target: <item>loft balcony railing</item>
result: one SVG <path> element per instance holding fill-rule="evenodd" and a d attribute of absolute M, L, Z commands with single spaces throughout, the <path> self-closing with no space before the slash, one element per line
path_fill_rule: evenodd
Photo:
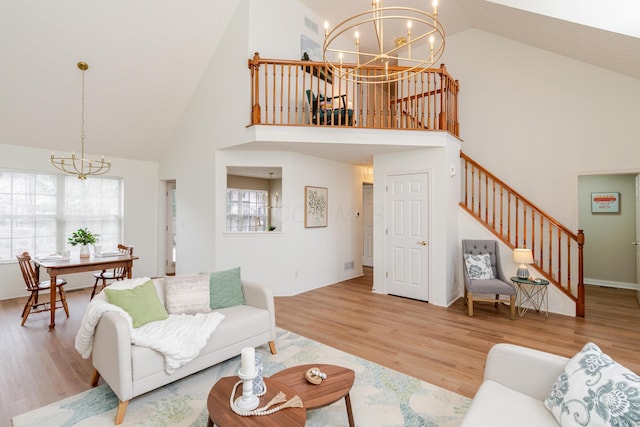
<path fill-rule="evenodd" d="M 573 232 L 529 201 L 516 191 L 473 160 L 461 152 L 462 166 L 464 170 L 462 200 L 459 204 L 511 248 L 527 248 L 533 251 L 534 265 L 541 275 L 548 280 L 572 300 L 576 305 L 576 316 L 585 316 L 583 264 L 583 249 L 585 238 L 583 230 Z"/>
<path fill-rule="evenodd" d="M 257 52 L 248 62 L 251 78 L 251 125 L 306 126 L 323 126 L 349 128 L 404 129 L 432 131 L 446 131 L 459 137 L 458 102 L 459 82 L 449 75 L 444 65 L 406 78 L 398 82 L 373 84 L 361 84 L 333 75 L 323 62 L 262 59 Z M 372 75 L 382 75 L 386 70 L 380 66 L 361 67 L 360 71 Z M 355 64 L 343 64 L 344 75 L 349 76 L 353 71 Z M 404 72 L 410 67 L 388 66 L 390 71 Z"/>

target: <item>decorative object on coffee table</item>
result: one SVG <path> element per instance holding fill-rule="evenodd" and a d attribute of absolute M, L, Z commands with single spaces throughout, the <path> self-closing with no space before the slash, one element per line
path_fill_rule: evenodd
<path fill-rule="evenodd" d="M 324 407 L 344 398 L 350 427 L 354 427 L 354 422 L 350 397 L 349 393 L 354 383 L 355 377 L 355 373 L 353 370 L 339 366 L 326 364 L 304 365 L 295 366 L 273 374 L 270 378 L 281 382 L 292 388 L 295 392 L 302 400 L 306 409 L 310 410 Z M 315 368 L 326 375 L 326 379 L 322 380 L 321 384 L 313 384 L 308 382 L 306 378 L 306 372 Z"/>
<path fill-rule="evenodd" d="M 209 415 L 208 427 L 213 427 L 214 423 L 218 427 L 264 426 L 269 427 L 291 427 L 304 426 L 306 422 L 306 409 L 302 407 L 289 407 L 265 416 L 240 416 L 233 412 L 229 403 L 230 399 L 234 399 L 236 394 L 232 395 L 238 381 L 238 377 L 225 377 L 217 381 L 208 395 L 207 404 Z M 292 388 L 279 381 L 268 378 L 264 378 L 266 389 L 265 395 L 260 398 L 260 403 L 263 407 L 281 392 L 288 398 L 294 397 L 296 393 Z"/>
<path fill-rule="evenodd" d="M 310 369 L 305 373 L 305 378 L 309 383 L 317 385 L 321 383 L 323 380 L 327 378 L 326 374 L 320 371 L 318 368 L 315 367 Z"/>

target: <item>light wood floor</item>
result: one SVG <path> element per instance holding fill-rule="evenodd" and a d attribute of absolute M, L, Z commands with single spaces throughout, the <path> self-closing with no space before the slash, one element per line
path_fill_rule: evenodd
<path fill-rule="evenodd" d="M 278 326 L 472 398 L 481 381 L 486 353 L 495 342 L 509 342 L 569 356 L 574 355 L 587 341 L 594 341 L 608 354 L 635 372 L 640 374 L 640 309 L 633 291 L 607 288 L 586 287 L 587 316 L 583 319 L 551 314 L 547 320 L 533 311 L 513 321 L 508 318 L 508 308 L 503 306 L 496 309 L 490 304 L 475 304 L 475 317 L 469 318 L 461 299 L 448 309 L 405 298 L 370 293 L 372 282 L 371 269 L 365 269 L 365 276 L 291 297 L 276 297 L 276 318 Z M 9 426 L 13 416 L 64 398 L 88 389 L 92 368 L 89 360 L 83 360 L 73 347 L 76 332 L 89 299 L 90 289 L 68 292 L 71 317 L 66 319 L 62 310 L 57 311 L 55 332 L 48 332 L 48 313 L 31 314 L 25 327 L 20 327 L 20 313 L 26 298 L 0 301 L 0 426 Z"/>

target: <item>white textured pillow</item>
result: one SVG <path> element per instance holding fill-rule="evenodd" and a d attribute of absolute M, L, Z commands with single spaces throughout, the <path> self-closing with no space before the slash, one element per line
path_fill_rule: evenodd
<path fill-rule="evenodd" d="M 544 403 L 559 423 L 564 427 L 636 426 L 640 426 L 640 377 L 605 355 L 595 343 L 587 343 L 580 352 L 570 359 L 565 368 L 552 387 Z"/>
<path fill-rule="evenodd" d="M 466 267 L 468 274 L 471 279 L 481 279 L 479 280 L 494 279 L 495 277 L 491 264 L 490 254 L 473 255 L 469 254 L 464 254 L 464 258 Z"/>
<path fill-rule="evenodd" d="M 209 304 L 210 298 L 209 275 L 205 273 L 204 274 L 173 276 L 169 276 L 165 278 L 166 290 L 166 307 L 169 314 L 186 314 L 207 313 L 212 311 Z"/>

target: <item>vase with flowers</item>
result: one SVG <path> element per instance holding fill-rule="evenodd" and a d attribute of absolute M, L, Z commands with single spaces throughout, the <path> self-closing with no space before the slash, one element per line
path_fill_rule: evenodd
<path fill-rule="evenodd" d="M 82 258 L 86 258 L 90 256 L 88 245 L 95 245 L 99 240 L 99 234 L 92 233 L 86 228 L 81 228 L 76 231 L 72 233 L 72 236 L 68 238 L 68 243 L 72 246 L 81 245 L 80 256 Z"/>

